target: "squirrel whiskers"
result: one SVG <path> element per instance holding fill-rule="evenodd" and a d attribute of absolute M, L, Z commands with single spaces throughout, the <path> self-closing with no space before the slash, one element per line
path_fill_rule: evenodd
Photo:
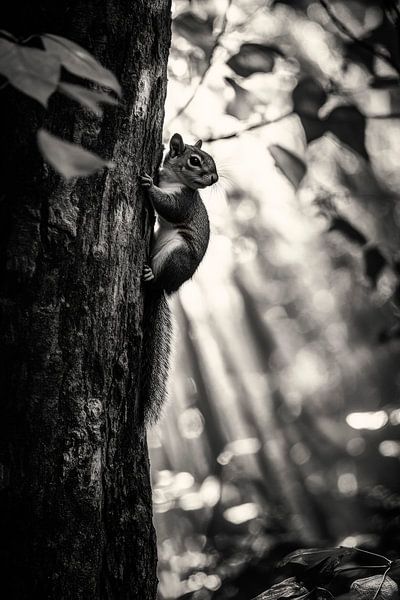
<path fill-rule="evenodd" d="M 169 365 L 171 330 L 171 318 L 166 296 L 177 291 L 184 282 L 191 278 L 198 267 L 208 247 L 210 232 L 208 215 L 198 190 L 212 185 L 219 180 L 214 160 L 209 154 L 201 150 L 201 140 L 192 145 L 186 145 L 179 134 L 174 134 L 170 141 L 170 146 L 159 174 L 159 186 L 155 186 L 151 177 L 145 173 L 140 180 L 157 215 L 157 226 L 152 239 L 149 264 L 144 266 L 144 281 L 149 285 L 145 301 L 143 359 L 143 371 L 141 379 L 141 407 L 146 421 L 155 421 L 159 416 L 166 394 Z"/>

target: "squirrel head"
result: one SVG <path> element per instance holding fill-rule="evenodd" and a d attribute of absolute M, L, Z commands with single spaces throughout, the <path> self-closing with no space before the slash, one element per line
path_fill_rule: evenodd
<path fill-rule="evenodd" d="M 176 133 L 171 137 L 169 151 L 164 160 L 163 169 L 167 171 L 170 177 L 192 189 L 200 189 L 212 185 L 218 181 L 218 176 L 216 166 L 212 157 L 201 149 L 202 141 L 200 140 L 193 145 L 185 144 L 180 134 Z"/>

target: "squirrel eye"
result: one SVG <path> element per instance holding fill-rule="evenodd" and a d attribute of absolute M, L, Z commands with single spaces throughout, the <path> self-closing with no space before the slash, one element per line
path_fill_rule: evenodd
<path fill-rule="evenodd" d="M 190 165 L 195 166 L 199 166 L 201 165 L 200 161 L 198 157 L 193 155 L 194 156 L 190 156 L 189 161 Z"/>

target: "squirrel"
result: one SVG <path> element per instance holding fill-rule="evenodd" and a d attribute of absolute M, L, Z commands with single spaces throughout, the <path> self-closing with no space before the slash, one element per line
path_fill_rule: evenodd
<path fill-rule="evenodd" d="M 146 423 L 156 421 L 166 396 L 170 349 L 171 327 L 171 317 L 166 297 L 179 289 L 183 283 L 192 277 L 199 265 L 208 247 L 210 232 L 208 215 L 198 190 L 212 185 L 218 181 L 217 169 L 213 158 L 201 149 L 202 141 L 198 141 L 193 145 L 185 144 L 181 135 L 176 132 L 171 138 L 168 150 L 159 173 L 159 186 L 154 185 L 152 177 L 145 173 L 139 178 L 156 213 L 158 226 L 153 234 L 150 250 L 150 264 L 144 264 L 143 278 L 148 286 L 144 315 L 144 340 L 143 373 L 141 379 L 141 409 Z"/>

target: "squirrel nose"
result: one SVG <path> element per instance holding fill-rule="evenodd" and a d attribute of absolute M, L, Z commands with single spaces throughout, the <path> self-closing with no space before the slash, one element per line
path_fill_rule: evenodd
<path fill-rule="evenodd" d="M 214 174 L 211 174 L 211 184 L 213 184 L 217 182 L 218 180 L 218 175 L 216 173 L 212 173 Z"/>

